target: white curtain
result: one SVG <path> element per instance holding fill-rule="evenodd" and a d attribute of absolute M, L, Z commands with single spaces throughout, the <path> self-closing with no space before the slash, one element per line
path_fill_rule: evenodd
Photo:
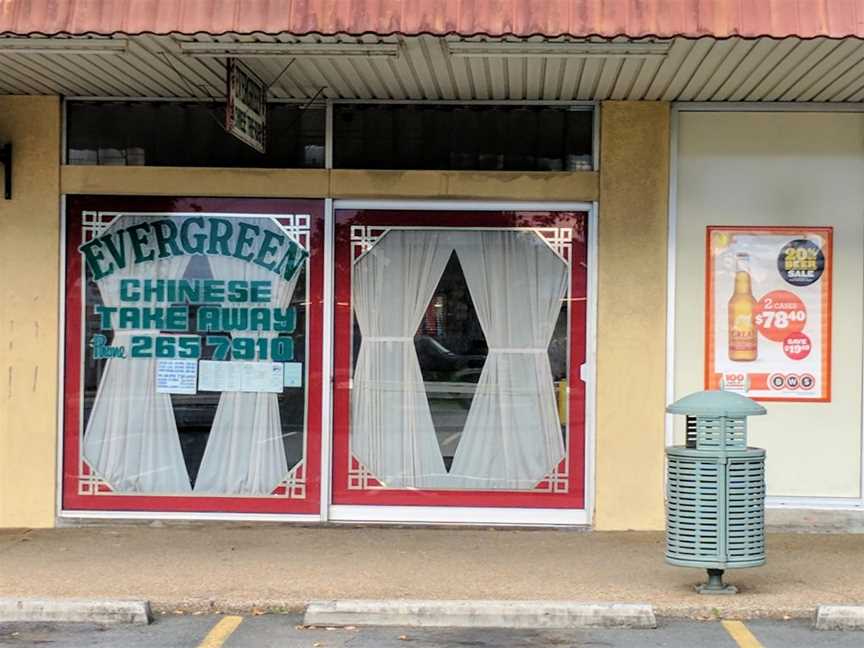
<path fill-rule="evenodd" d="M 567 267 L 534 232 L 486 231 L 463 235 L 456 248 L 480 323 L 485 335 L 489 349 L 450 472 L 453 487 L 481 489 L 531 489 L 555 467 L 565 455 L 547 350 L 567 288 Z"/>
<path fill-rule="evenodd" d="M 194 492 L 242 495 L 269 495 L 288 474 L 288 467 L 282 435 L 282 423 L 278 403 L 278 394 L 273 392 L 222 392 L 195 484 Z M 288 281 L 257 265 L 234 258 L 221 256 L 207 256 L 213 278 L 221 280 L 267 281 L 271 282 L 271 301 L 267 303 L 232 303 L 225 306 L 245 307 L 289 308 L 301 272 L 299 268 Z M 233 336 L 272 340 L 279 332 L 244 331 L 233 333 Z M 255 224 L 284 236 L 275 225 L 262 219 Z"/>
<path fill-rule="evenodd" d="M 190 491 L 190 483 L 182 453 L 169 393 L 156 393 L 156 358 L 129 358 L 132 335 L 157 335 L 157 330 L 118 331 L 114 332 L 112 346 L 125 346 L 127 357 L 107 360 L 84 435 L 83 456 L 92 469 L 117 492 L 143 492 L 180 493 Z M 182 277 L 189 260 L 186 255 L 136 264 L 131 263 L 96 282 L 105 306 L 120 307 L 120 280 L 132 277 L 155 279 L 177 279 Z M 146 221 L 146 216 L 120 216 L 111 223 L 106 234 Z M 127 260 L 134 256 L 127 238 L 123 238 Z M 136 302 L 135 306 L 155 306 L 156 302 Z"/>
<path fill-rule="evenodd" d="M 362 336 L 351 392 L 351 448 L 353 453 L 377 479 L 390 488 L 432 488 L 441 486 L 448 478 L 437 440 L 413 338 L 452 252 L 449 234 L 432 231 L 394 231 L 387 232 L 355 265 L 353 271 L 353 303 Z"/>

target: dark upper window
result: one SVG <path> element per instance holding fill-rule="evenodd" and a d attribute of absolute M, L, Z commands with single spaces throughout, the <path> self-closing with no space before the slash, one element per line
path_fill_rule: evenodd
<path fill-rule="evenodd" d="M 374 104 L 336 104 L 334 108 L 333 146 L 335 168 L 372 169 L 562 171 L 592 169 L 592 111 L 554 106 Z"/>
<path fill-rule="evenodd" d="M 69 164 L 178 166 L 300 168 L 322 168 L 324 163 L 325 111 L 318 107 L 305 109 L 296 104 L 269 104 L 268 113 L 267 151 L 262 155 L 223 130 L 224 104 L 201 102 L 68 102 L 67 107 L 67 160 Z"/>
<path fill-rule="evenodd" d="M 385 169 L 559 171 L 592 169 L 592 111 L 554 106 L 378 104 L 338 104 L 334 106 L 333 144 L 335 168 Z M 224 131 L 224 104 L 204 102 L 74 102 L 67 103 L 67 160 L 69 164 L 293 168 L 320 168 L 324 167 L 325 133 L 325 111 L 318 106 L 305 109 L 297 104 L 269 104 L 268 112 L 267 153 L 260 154 Z"/>

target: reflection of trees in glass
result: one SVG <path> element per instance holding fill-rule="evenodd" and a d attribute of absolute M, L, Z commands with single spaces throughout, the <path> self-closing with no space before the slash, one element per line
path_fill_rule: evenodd
<path fill-rule="evenodd" d="M 454 252 L 450 258 L 428 307 L 426 314 L 416 334 L 415 344 L 424 381 L 477 382 L 488 349 L 458 257 Z"/>
<path fill-rule="evenodd" d="M 457 266 L 458 272 L 458 277 L 453 277 L 452 290 L 445 303 L 449 307 L 445 310 L 448 321 L 452 323 L 446 333 L 450 348 L 457 352 L 472 354 L 486 355 L 488 348 L 468 289 L 455 253 L 451 260 L 451 264 Z"/>
<path fill-rule="evenodd" d="M 593 119 L 591 112 L 573 110 L 569 107 L 481 105 L 469 106 L 439 105 L 336 105 L 333 117 L 334 139 L 334 167 L 339 168 L 547 171 L 569 171 L 590 168 L 592 157 Z"/>

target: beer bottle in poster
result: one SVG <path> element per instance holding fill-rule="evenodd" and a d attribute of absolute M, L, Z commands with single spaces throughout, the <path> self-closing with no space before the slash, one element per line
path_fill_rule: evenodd
<path fill-rule="evenodd" d="M 745 253 L 737 253 L 734 291 L 728 303 L 728 318 L 729 322 L 728 349 L 729 359 L 733 361 L 754 361 L 757 357 L 757 330 L 755 322 L 755 312 L 756 302 L 752 294 L 751 279 L 749 268 L 749 255 Z"/>

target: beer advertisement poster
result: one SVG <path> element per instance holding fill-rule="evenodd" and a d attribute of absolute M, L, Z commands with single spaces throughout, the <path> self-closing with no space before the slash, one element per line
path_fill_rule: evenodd
<path fill-rule="evenodd" d="M 832 227 L 745 227 L 709 226 L 707 230 L 706 341 L 705 388 L 737 391 L 757 400 L 828 402 L 831 394 L 830 356 L 831 344 Z"/>

